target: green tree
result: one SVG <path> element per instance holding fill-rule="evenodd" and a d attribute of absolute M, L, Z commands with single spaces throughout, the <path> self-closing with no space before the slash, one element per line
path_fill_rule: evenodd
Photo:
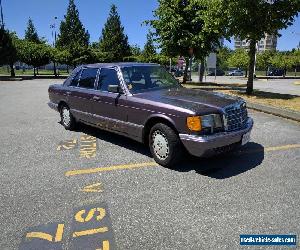
<path fill-rule="evenodd" d="M 41 42 L 40 38 L 39 38 L 35 27 L 31 18 L 29 18 L 27 26 L 27 29 L 25 31 L 25 40 L 26 40 L 37 43 L 41 43 Z"/>
<path fill-rule="evenodd" d="M 60 27 L 60 32 L 56 44 L 57 48 L 64 51 L 62 54 L 67 55 L 64 59 L 69 59 L 65 63 L 69 65 L 76 66 L 78 62 L 81 62 L 84 57 L 84 53 L 90 49 L 88 47 L 89 43 L 89 39 L 90 35 L 85 29 L 79 18 L 79 13 L 75 5 L 74 0 L 69 0 L 69 4 L 68 6 L 66 15 L 64 17 L 64 21 L 61 22 Z M 76 51 L 77 48 L 81 51 Z"/>
<path fill-rule="evenodd" d="M 272 35 L 279 35 L 278 30 L 285 28 L 292 24 L 300 9 L 300 0 L 276 0 L 272 1 L 260 0 L 233 0 L 227 1 L 223 0 L 223 6 L 224 14 L 222 15 L 227 21 L 229 34 L 248 40 L 250 42 L 249 55 L 249 75 L 247 83 L 247 94 L 251 94 L 253 91 L 253 82 L 255 61 L 256 45 L 257 42 L 264 38 L 266 33 Z"/>
<path fill-rule="evenodd" d="M 159 6 L 154 12 L 155 19 L 147 22 L 150 23 L 156 32 L 157 38 L 162 50 L 167 54 L 171 56 L 176 56 L 180 55 L 185 57 L 188 63 L 190 57 L 194 56 L 203 61 L 206 56 L 212 51 L 216 50 L 220 43 L 220 37 L 224 36 L 225 19 L 221 18 L 223 15 L 222 4 L 222 0 L 159 0 Z M 186 65 L 184 77 L 184 82 L 187 80 L 187 74 L 188 64 Z"/>
<path fill-rule="evenodd" d="M 228 70 L 229 65 L 228 64 L 228 60 L 230 56 L 231 56 L 233 52 L 230 48 L 226 47 L 222 47 L 217 50 L 217 67 L 223 70 Z"/>
<path fill-rule="evenodd" d="M 12 77 L 15 77 L 14 64 L 19 58 L 18 57 L 18 52 L 17 47 L 18 39 L 15 33 L 11 33 L 7 30 L 5 30 L 2 26 L 0 29 L 0 65 L 3 65 L 8 64 L 10 67 L 10 72 Z"/>
<path fill-rule="evenodd" d="M 148 62 L 153 62 L 153 60 L 156 55 L 156 51 L 153 40 L 152 33 L 149 31 L 147 35 L 147 40 L 146 42 L 142 53 L 143 61 Z"/>
<path fill-rule="evenodd" d="M 34 75 L 35 77 L 38 73 L 38 67 L 48 64 L 52 55 L 51 51 L 51 47 L 43 43 L 38 44 L 36 43 L 25 40 L 21 40 L 18 46 L 19 55 L 21 60 L 21 61 L 25 63 L 34 67 Z"/>
<path fill-rule="evenodd" d="M 297 68 L 299 68 L 300 64 L 300 50 L 294 50 L 291 55 L 291 62 L 293 65 L 295 72 L 295 77 L 297 74 Z"/>
<path fill-rule="evenodd" d="M 269 51 L 265 51 L 257 54 L 256 59 L 256 66 L 261 69 L 265 70 L 267 76 L 268 69 L 271 63 L 270 62 L 271 57 L 275 54 L 275 51 L 271 51 L 273 50 Z"/>
<path fill-rule="evenodd" d="M 287 69 L 291 69 L 294 65 L 293 66 L 293 61 L 291 55 L 288 54 L 290 53 L 284 52 L 279 52 L 275 54 L 270 58 L 270 63 L 276 68 L 280 68 L 284 70 L 284 74 L 283 76 L 285 77 L 287 70 Z"/>
<path fill-rule="evenodd" d="M 113 4 L 110 11 L 109 16 L 102 30 L 102 34 L 99 43 L 99 47 L 102 52 L 108 53 L 108 60 L 116 62 L 117 61 L 123 61 L 123 58 L 130 56 L 130 47 L 128 43 L 128 37 L 124 33 L 124 28 L 121 23 L 119 15 L 117 11 L 117 7 Z"/>
<path fill-rule="evenodd" d="M 228 65 L 231 67 L 236 67 L 242 69 L 246 71 L 246 77 L 247 75 L 247 70 L 249 59 L 248 53 L 243 49 L 236 49 L 228 59 Z"/>
<path fill-rule="evenodd" d="M 140 56 L 142 52 L 140 47 L 136 44 L 132 45 L 130 47 L 130 54 L 133 56 Z"/>

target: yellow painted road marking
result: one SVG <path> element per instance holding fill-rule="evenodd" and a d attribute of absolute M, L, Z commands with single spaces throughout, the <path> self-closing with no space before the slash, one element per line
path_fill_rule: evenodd
<path fill-rule="evenodd" d="M 94 216 L 97 211 L 98 213 L 98 214 L 95 219 L 98 221 L 102 220 L 105 217 L 106 213 L 105 209 L 103 208 L 94 208 L 90 210 L 89 210 L 85 218 L 83 218 L 83 216 L 86 212 L 86 210 L 84 209 L 77 212 L 74 217 L 76 221 L 82 223 L 90 221 Z"/>
<path fill-rule="evenodd" d="M 300 85 L 300 81 L 295 81 L 294 84 L 296 85 Z"/>
<path fill-rule="evenodd" d="M 108 228 L 106 227 L 102 227 L 94 229 L 93 229 L 81 231 L 75 232 L 73 234 L 74 239 L 75 237 L 79 237 L 83 236 L 96 234 L 99 233 L 103 233 L 108 232 Z"/>
<path fill-rule="evenodd" d="M 63 233 L 64 229 L 64 224 L 58 224 L 57 230 L 55 238 L 55 242 L 58 242 L 62 240 Z"/>
<path fill-rule="evenodd" d="M 61 142 L 60 143 L 57 147 L 57 151 L 68 150 L 75 148 L 77 145 L 77 139 L 70 139 L 72 140 L 68 140 Z"/>
<path fill-rule="evenodd" d="M 88 174 L 101 172 L 118 170 L 133 169 L 145 167 L 153 167 L 158 166 L 158 164 L 154 162 L 146 162 L 142 163 L 128 164 L 122 165 L 118 165 L 106 167 L 93 168 L 87 169 L 83 169 L 67 171 L 65 174 L 66 177 L 71 176 L 84 174 Z"/>
<path fill-rule="evenodd" d="M 41 232 L 31 232 L 26 234 L 26 238 L 37 238 L 49 241 L 51 242 L 52 240 L 52 236 L 49 234 Z"/>
<path fill-rule="evenodd" d="M 102 185 L 101 183 L 97 183 L 89 185 L 85 186 L 82 190 L 81 188 L 81 191 L 86 192 L 103 192 Z"/>
<path fill-rule="evenodd" d="M 37 238 L 45 240 L 52 242 L 53 240 L 53 236 L 47 233 L 39 232 L 31 232 L 26 234 L 26 238 Z M 58 224 L 56 234 L 54 240 L 56 242 L 58 242 L 62 240 L 63 233 L 64 229 L 64 224 Z"/>
<path fill-rule="evenodd" d="M 267 152 L 274 151 L 285 150 L 297 148 L 300 148 L 300 144 L 292 144 L 288 145 L 278 146 L 273 147 L 269 147 L 265 148 L 266 153 Z"/>
<path fill-rule="evenodd" d="M 109 242 L 110 241 L 106 240 L 102 242 L 104 243 L 103 244 L 102 248 L 98 248 L 95 250 L 109 250 L 110 244 L 109 246 Z"/>
<path fill-rule="evenodd" d="M 86 169 L 72 170 L 65 172 L 65 176 L 69 177 L 70 176 L 85 174 L 89 174 L 101 172 L 111 171 L 118 170 L 135 169 L 145 167 L 153 167 L 160 166 L 155 162 L 145 162 L 141 163 L 136 163 L 132 164 L 118 165 L 106 167 L 102 167 Z M 265 147 L 264 149 L 260 150 L 251 150 L 239 152 L 241 154 L 245 154 L 257 152 L 262 151 L 269 152 L 274 151 L 287 150 L 291 149 L 300 148 L 300 144 L 289 144 L 291 145 L 286 145 L 270 147 Z"/>

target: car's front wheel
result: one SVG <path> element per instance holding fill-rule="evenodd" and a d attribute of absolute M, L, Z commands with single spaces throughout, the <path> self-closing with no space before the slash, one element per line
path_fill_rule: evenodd
<path fill-rule="evenodd" d="M 60 108 L 61 124 L 66 128 L 64 129 L 70 130 L 75 128 L 76 122 L 73 116 L 70 111 L 69 107 L 65 106 L 67 105 L 62 105 L 61 110 Z"/>
<path fill-rule="evenodd" d="M 153 126 L 150 131 L 149 138 L 149 144 L 150 150 L 153 156 L 155 161 L 160 165 L 169 167 L 179 162 L 182 158 L 183 150 L 181 142 L 178 136 L 174 130 L 168 126 L 162 123 L 158 123 Z"/>

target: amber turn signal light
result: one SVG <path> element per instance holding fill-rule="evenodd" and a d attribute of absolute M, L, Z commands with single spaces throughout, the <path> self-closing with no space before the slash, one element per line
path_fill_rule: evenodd
<path fill-rule="evenodd" d="M 192 117 L 187 117 L 187 128 L 188 126 L 189 130 L 194 131 L 201 131 L 202 127 L 201 124 L 201 120 L 200 116 L 190 116 Z"/>

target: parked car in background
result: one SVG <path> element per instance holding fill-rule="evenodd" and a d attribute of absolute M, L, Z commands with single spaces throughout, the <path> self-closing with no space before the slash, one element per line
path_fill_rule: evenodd
<path fill-rule="evenodd" d="M 284 74 L 284 70 L 282 69 L 273 69 L 267 72 L 268 77 L 269 76 L 283 76 Z"/>
<path fill-rule="evenodd" d="M 180 160 L 185 150 L 194 156 L 210 156 L 230 151 L 247 143 L 250 138 L 250 132 L 254 122 L 248 115 L 245 101 L 240 98 L 202 90 L 189 89 L 182 87 L 174 77 L 162 67 L 156 64 L 136 63 L 112 63 L 110 64 L 98 64 L 84 65 L 76 68 L 63 84 L 51 85 L 48 90 L 50 101 L 48 105 L 60 113 L 61 123 L 66 129 L 72 129 L 80 122 L 125 136 L 148 145 L 156 162 L 164 166 L 171 166 Z"/>
<path fill-rule="evenodd" d="M 228 74 L 230 76 L 243 76 L 244 75 L 243 71 L 239 70 L 231 70 L 233 71 L 229 71 Z"/>
<path fill-rule="evenodd" d="M 176 67 L 172 67 L 171 69 L 171 73 L 176 77 L 180 77 L 183 76 L 183 70 Z"/>
<path fill-rule="evenodd" d="M 224 76 L 225 74 L 225 72 L 223 70 L 219 69 L 217 69 L 215 73 L 215 70 L 208 70 L 207 75 L 210 76 L 215 76 L 215 74 L 218 76 Z"/>

